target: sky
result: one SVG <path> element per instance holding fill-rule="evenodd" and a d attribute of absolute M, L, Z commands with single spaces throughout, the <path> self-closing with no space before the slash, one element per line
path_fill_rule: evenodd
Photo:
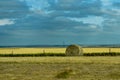
<path fill-rule="evenodd" d="M 115 44 L 120 44 L 120 0 L 0 0 L 0 46 L 17 45 L 62 45 L 64 41 L 64 44 Z"/>

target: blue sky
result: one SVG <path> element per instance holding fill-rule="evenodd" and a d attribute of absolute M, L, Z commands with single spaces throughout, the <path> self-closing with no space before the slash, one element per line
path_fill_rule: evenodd
<path fill-rule="evenodd" d="M 61 44 L 65 41 L 65 44 L 120 44 L 120 0 L 0 0 L 0 44 L 1 46 L 8 45 L 43 45 L 49 44 L 47 45 Z"/>

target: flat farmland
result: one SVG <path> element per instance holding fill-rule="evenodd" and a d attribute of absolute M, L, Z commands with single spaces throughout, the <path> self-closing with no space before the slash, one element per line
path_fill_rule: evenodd
<path fill-rule="evenodd" d="M 0 80 L 120 80 L 120 56 L 105 56 L 99 57 L 101 56 L 96 56 L 92 57 L 92 56 L 87 57 L 83 56 L 76 56 L 72 57 L 68 56 L 60 57 L 55 56 L 53 57 L 48 56 L 46 57 L 0 57 Z M 0 54 L 26 54 L 47 53 L 53 53 L 57 54 L 61 53 L 65 53 L 66 48 L 0 48 Z M 84 53 L 95 53 L 110 52 L 108 51 L 115 52 L 120 52 L 119 50 L 120 48 L 83 48 Z"/>
<path fill-rule="evenodd" d="M 65 53 L 66 48 L 0 48 L 0 54 L 12 54 L 10 53 L 15 54 L 30 54 L 43 53 Z M 120 53 L 120 48 L 83 48 L 83 52 L 86 53 L 106 53 L 113 52 Z"/>
<path fill-rule="evenodd" d="M 0 60 L 0 80 L 120 80 L 120 57 L 118 56 L 116 57 L 1 57 Z"/>
<path fill-rule="evenodd" d="M 33 53 L 32 54 L 36 53 L 34 54 L 39 53 L 65 53 L 65 48 L 0 48 L 0 54 L 11 54 L 9 53 L 18 54 L 26 54 L 31 53 L 29 54 Z"/>

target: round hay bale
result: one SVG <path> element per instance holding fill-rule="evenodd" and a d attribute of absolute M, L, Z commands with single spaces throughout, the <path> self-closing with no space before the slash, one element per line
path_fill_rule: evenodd
<path fill-rule="evenodd" d="M 66 55 L 69 56 L 76 56 L 83 55 L 83 52 L 82 47 L 81 47 L 78 45 L 71 45 L 67 47 L 66 51 Z"/>

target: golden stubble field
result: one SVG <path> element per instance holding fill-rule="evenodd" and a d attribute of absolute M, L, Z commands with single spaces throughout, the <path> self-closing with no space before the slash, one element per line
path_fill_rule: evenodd
<path fill-rule="evenodd" d="M 120 56 L 105 56 L 99 57 L 101 56 L 87 57 L 82 56 L 64 57 L 59 57 L 56 56 L 52 57 L 0 57 L 0 80 L 120 80 Z M 65 53 L 66 48 L 0 48 L 0 54 L 28 54 L 45 53 Z M 120 52 L 120 48 L 83 48 L 84 53 L 93 53 L 100 52 L 98 53 L 106 52 L 110 52 L 108 51 L 115 52 Z"/>
<path fill-rule="evenodd" d="M 66 48 L 0 48 L 0 54 L 12 54 L 10 53 L 15 54 L 28 54 L 31 53 L 29 54 L 43 53 L 65 53 Z M 110 52 L 120 52 L 120 48 L 83 48 L 84 53 L 97 53 Z"/>
<path fill-rule="evenodd" d="M 0 57 L 0 80 L 120 80 L 120 58 L 119 56 L 113 57 L 108 56 L 106 57 L 82 57 L 84 56 L 78 57 L 79 56 L 75 57 Z"/>

